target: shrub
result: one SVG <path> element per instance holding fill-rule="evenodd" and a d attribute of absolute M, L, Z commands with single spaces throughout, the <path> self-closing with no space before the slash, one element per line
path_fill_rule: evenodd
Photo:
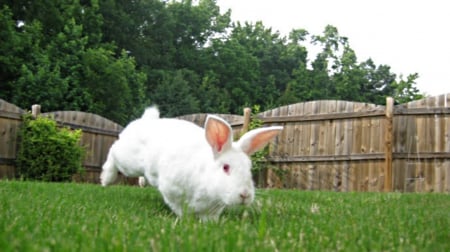
<path fill-rule="evenodd" d="M 23 124 L 20 133 L 21 140 L 16 161 L 18 172 L 20 177 L 27 180 L 34 180 L 60 182 L 61 181 L 70 181 L 73 174 L 82 171 L 82 160 L 85 150 L 80 146 L 81 130 L 71 130 L 67 128 L 59 128 L 56 122 L 52 119 L 47 117 L 39 116 L 33 120 L 30 114 L 24 116 Z"/>
<path fill-rule="evenodd" d="M 267 174 L 267 170 L 271 169 L 283 182 L 285 179 L 286 174 L 287 176 L 287 171 L 280 168 L 279 166 L 275 165 L 266 159 L 270 153 L 270 145 L 266 145 L 264 148 L 256 152 L 251 156 L 252 166 L 252 172 L 257 186 L 265 187 L 266 186 L 265 182 Z M 253 105 L 251 119 L 249 126 L 249 130 L 259 128 L 264 126 L 264 122 L 257 116 L 260 111 L 260 105 Z"/>
<path fill-rule="evenodd" d="M 251 157 L 252 164 L 252 168 L 253 172 L 258 172 L 262 170 L 267 168 L 267 163 L 266 158 L 269 154 L 269 146 L 267 145 L 262 149 L 254 153 Z M 250 122 L 249 126 L 249 130 L 255 129 L 263 126 L 263 122 L 259 117 L 258 119 L 257 115 L 260 111 L 260 106 L 258 105 L 254 105 L 252 109 L 252 113 Z"/>

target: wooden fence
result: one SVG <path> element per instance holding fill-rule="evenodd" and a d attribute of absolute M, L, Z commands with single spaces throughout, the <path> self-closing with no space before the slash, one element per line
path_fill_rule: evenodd
<path fill-rule="evenodd" d="M 6 177 L 9 178 L 15 177 L 15 168 L 14 164 L 18 145 L 18 139 L 17 135 L 22 121 L 21 115 L 26 112 L 20 108 L 1 99 L 0 100 L 0 178 Z"/>
<path fill-rule="evenodd" d="M 100 116 L 94 114 L 76 111 L 57 111 L 41 114 L 44 116 L 50 116 L 56 120 L 59 125 L 77 129 L 82 129 L 83 132 L 81 141 L 81 145 L 85 147 L 87 151 L 83 164 L 85 168 L 85 173 L 74 176 L 74 180 L 78 181 L 99 183 L 99 174 L 102 165 L 106 158 L 109 149 L 112 144 L 117 138 L 123 127 L 118 124 Z M 16 177 L 14 162 L 18 145 L 18 133 L 21 123 L 21 116 L 25 111 L 12 104 L 0 99 L 0 178 L 12 178 Z M 122 176 L 118 182 L 134 183 L 136 179 L 127 179 Z"/>
<path fill-rule="evenodd" d="M 361 191 L 441 192 L 450 192 L 450 93 L 392 107 L 388 98 L 388 106 L 381 106 L 363 103 L 329 100 L 306 102 L 280 107 L 257 115 L 267 125 L 281 125 L 286 128 L 270 145 L 270 153 L 267 164 L 268 169 L 261 171 L 258 175 L 259 186 L 273 188 L 292 188 L 308 190 Z M 89 171 L 83 179 L 92 182 L 98 182 L 98 175 L 110 146 L 116 138 L 122 127 L 100 116 L 87 113 L 62 111 L 52 113 L 58 122 L 74 128 L 82 128 L 84 133 L 82 142 L 89 150 L 84 164 Z M 17 128 L 20 124 L 20 114 L 25 112 L 13 105 L 0 100 L 0 176 L 14 176 L 14 161 L 17 144 Z M 232 115 L 218 115 L 230 122 L 237 136 L 248 123 L 248 117 Z M 201 114 L 183 116 L 179 118 L 191 121 L 202 126 L 207 115 Z"/>
<path fill-rule="evenodd" d="M 450 192 L 450 93 L 404 104 L 393 106 L 392 99 L 387 99 L 388 106 L 380 106 L 372 104 L 345 101 L 327 100 L 306 102 L 280 107 L 257 115 L 267 125 L 283 125 L 284 129 L 280 136 L 275 139 L 270 146 L 270 154 L 268 158 L 268 169 L 259 174 L 259 182 L 263 187 L 276 188 L 290 188 L 310 190 L 357 191 L 444 192 Z M 201 125 L 200 115 L 182 117 Z M 243 122 L 238 120 L 233 123 L 236 132 L 242 127 Z"/>
<path fill-rule="evenodd" d="M 267 186 L 274 187 L 296 188 L 313 190 L 362 191 L 441 192 L 450 192 L 450 94 L 446 94 L 392 107 L 377 106 L 370 104 L 339 101 L 315 101 L 291 105 L 264 112 L 260 118 L 268 124 L 280 124 L 285 126 L 285 130 L 274 146 L 270 159 L 276 166 L 267 173 Z"/>

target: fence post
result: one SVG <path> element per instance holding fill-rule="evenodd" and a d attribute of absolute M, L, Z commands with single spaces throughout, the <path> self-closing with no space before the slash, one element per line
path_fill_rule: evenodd
<path fill-rule="evenodd" d="M 243 125 L 241 133 L 243 134 L 247 132 L 249 129 L 250 122 L 251 118 L 251 108 L 244 108 L 243 112 L 244 114 L 244 118 Z"/>
<path fill-rule="evenodd" d="M 32 105 L 32 115 L 35 119 L 41 112 L 41 106 L 37 104 L 33 104 L 35 105 Z"/>
<path fill-rule="evenodd" d="M 386 192 L 390 192 L 393 190 L 392 181 L 392 152 L 393 130 L 393 117 L 394 101 L 392 97 L 387 97 L 386 100 L 385 123 L 385 164 L 384 169 L 385 167 L 384 174 L 385 172 L 384 191 Z"/>

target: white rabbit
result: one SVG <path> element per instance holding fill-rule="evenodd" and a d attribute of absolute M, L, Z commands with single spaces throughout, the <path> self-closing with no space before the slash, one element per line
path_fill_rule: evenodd
<path fill-rule="evenodd" d="M 178 216 L 182 216 L 184 211 L 194 213 L 203 220 L 217 219 L 226 206 L 243 204 L 248 205 L 254 200 L 254 187 L 252 179 L 250 155 L 264 146 L 284 128 L 280 126 L 276 126 L 256 129 L 246 133 L 236 142 L 232 141 L 233 134 L 231 126 L 220 117 L 209 115 L 205 123 L 204 129 L 190 122 L 184 120 L 163 118 L 159 119 L 159 112 L 155 106 L 147 109 L 142 117 L 132 122 L 123 130 L 118 139 L 111 147 L 100 177 L 102 186 L 107 186 L 115 181 L 118 171 L 127 176 L 134 177 L 143 176 L 139 179 L 140 185 L 148 183 L 158 188 L 165 201 Z"/>

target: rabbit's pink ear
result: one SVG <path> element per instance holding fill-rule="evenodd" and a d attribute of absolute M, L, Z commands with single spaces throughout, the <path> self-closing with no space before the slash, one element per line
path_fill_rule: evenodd
<path fill-rule="evenodd" d="M 269 141 L 282 131 L 283 127 L 279 126 L 274 126 L 272 127 L 260 128 L 252 130 L 243 135 L 238 142 L 238 146 L 249 156 L 265 146 Z"/>
<path fill-rule="evenodd" d="M 208 142 L 212 148 L 215 156 L 216 156 L 225 150 L 229 149 L 232 145 L 232 129 L 230 125 L 224 120 L 216 116 L 208 115 L 205 124 L 205 135 Z"/>

